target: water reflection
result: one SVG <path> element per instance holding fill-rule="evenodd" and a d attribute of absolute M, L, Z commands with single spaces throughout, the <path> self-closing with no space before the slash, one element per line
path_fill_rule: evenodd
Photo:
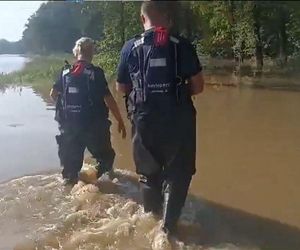
<path fill-rule="evenodd" d="M 224 205 L 300 227 L 300 201 L 298 193 L 298 184 L 300 177 L 300 171 L 298 167 L 300 160 L 300 110 L 296 108 L 300 105 L 299 93 L 255 89 L 229 88 L 222 87 L 217 89 L 207 88 L 205 93 L 194 101 L 198 111 L 197 146 L 197 172 L 193 179 L 191 190 L 193 194 Z M 43 86 L 44 91 L 23 87 L 21 92 L 19 87 L 7 89 L 0 97 L 0 122 L 1 150 L 0 155 L 2 160 L 1 175 L 2 180 L 16 176 L 38 172 L 59 167 L 56 144 L 54 138 L 57 131 L 57 124 L 53 121 L 54 109 L 48 96 L 49 86 Z M 115 167 L 135 171 L 132 157 L 130 136 L 125 140 L 121 140 L 113 121 L 112 132 L 112 141 L 117 153 Z M 125 118 L 124 98 L 114 93 Z M 126 121 L 128 132 L 131 125 Z"/>
<path fill-rule="evenodd" d="M 22 69 L 22 68 L 29 59 L 26 57 L 19 55 L 13 55 L 1 54 L 0 57 L 0 74 L 5 74 Z"/>
<path fill-rule="evenodd" d="M 15 86 L 9 88 L 3 89 L 0 95 L 0 157 L 1 161 L 0 176 L 0 181 L 8 180 L 7 179 L 32 173 L 47 171 L 59 167 L 56 150 L 57 146 L 54 137 L 57 132 L 57 125 L 53 119 L 54 115 L 53 110 L 47 110 L 47 105 L 41 98 L 35 94 L 32 88 L 28 87 L 19 87 Z"/>
<path fill-rule="evenodd" d="M 298 249 L 300 236 L 300 220 L 299 213 L 300 209 L 299 188 L 300 170 L 298 166 L 300 161 L 300 110 L 296 107 L 300 105 L 299 93 L 245 88 L 226 88 L 221 86 L 217 88 L 207 88 L 204 94 L 194 100 L 198 112 L 197 143 L 197 173 L 193 179 L 191 190 L 180 227 L 178 238 L 188 245 L 216 245 L 230 242 L 237 246 L 252 246 L 264 249 Z M 35 90 L 30 87 L 2 89 L 0 96 L 0 155 L 1 161 L 0 178 L 5 179 L 32 173 L 47 171 L 58 167 L 57 150 L 54 138 L 58 126 L 53 120 L 54 108 L 48 97 L 49 86 L 42 86 Z M 122 141 L 113 122 L 112 133 L 112 141 L 117 153 L 115 167 L 134 171 L 134 165 L 132 160 L 130 136 Z M 114 93 L 125 118 L 124 98 Z M 138 202 L 140 201 L 124 191 L 121 195 Z M 130 132 L 130 125 L 128 120 L 127 127 Z M 192 222 L 186 226 L 185 221 Z M 131 179 L 133 184 L 137 179 Z M 226 249 L 240 249 L 232 247 Z"/>
<path fill-rule="evenodd" d="M 300 228 L 300 220 L 299 213 L 300 209 L 299 188 L 300 170 L 299 166 L 300 158 L 300 108 L 300 92 L 278 91 L 258 89 L 221 87 L 217 89 L 206 87 L 205 93 L 194 100 L 198 113 L 197 122 L 197 172 L 192 181 L 191 190 L 193 194 L 226 206 L 246 211 L 256 215 L 280 221 Z M 116 159 L 116 166 L 134 171 L 134 166 L 131 155 L 131 148 L 130 137 L 126 141 L 120 140 L 115 126 L 113 126 L 113 143 L 116 149 L 120 154 Z M 122 96 L 116 96 L 125 116 L 125 111 Z M 127 127 L 130 128 L 129 121 Z"/>

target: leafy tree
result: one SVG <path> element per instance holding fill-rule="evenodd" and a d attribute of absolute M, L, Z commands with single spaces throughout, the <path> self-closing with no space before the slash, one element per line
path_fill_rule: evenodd
<path fill-rule="evenodd" d="M 256 58 L 256 68 L 261 71 L 266 57 L 278 61 L 281 65 L 285 65 L 290 57 L 299 55 L 300 47 L 300 4 L 292 1 L 238 1 L 226 0 L 224 1 L 168 1 L 169 6 L 168 13 L 174 25 L 173 32 L 183 35 L 192 41 L 197 47 L 199 53 L 207 56 L 234 59 L 236 63 L 236 69 L 239 70 L 245 58 Z M 140 10 L 140 2 L 131 1 L 103 1 L 95 2 L 89 1 L 82 3 L 50 1 L 41 5 L 37 12 L 30 17 L 23 34 L 23 40 L 17 45 L 23 44 L 26 50 L 33 53 L 43 54 L 55 52 L 70 52 L 76 39 L 82 36 L 89 36 L 96 40 L 98 53 L 95 59 L 110 73 L 114 73 L 119 56 L 119 52 L 125 41 L 143 32 L 142 26 L 139 20 Z M 5 42 L 0 42 L 0 49 L 8 46 Z"/>
<path fill-rule="evenodd" d="M 10 42 L 4 39 L 0 39 L 0 54 L 20 54 L 24 53 L 24 47 L 22 41 L 12 42 Z"/>

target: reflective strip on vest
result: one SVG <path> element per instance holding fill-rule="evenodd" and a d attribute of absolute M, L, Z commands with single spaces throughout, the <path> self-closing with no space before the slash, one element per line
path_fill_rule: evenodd
<path fill-rule="evenodd" d="M 175 43 L 178 44 L 179 42 L 180 41 L 176 38 L 172 36 L 170 36 L 170 40 Z"/>
<path fill-rule="evenodd" d="M 75 94 L 75 93 L 79 93 L 79 89 L 76 87 L 68 87 L 68 93 Z"/>
<path fill-rule="evenodd" d="M 64 76 L 69 73 L 70 73 L 70 69 L 64 69 L 62 73 L 63 77 Z"/>
<path fill-rule="evenodd" d="M 144 37 L 142 37 L 142 38 L 137 40 L 137 41 L 134 42 L 134 48 L 136 48 L 143 44 L 144 44 Z"/>
<path fill-rule="evenodd" d="M 167 66 L 166 59 L 167 58 L 158 58 L 156 59 L 150 59 L 150 67 L 163 67 Z"/>

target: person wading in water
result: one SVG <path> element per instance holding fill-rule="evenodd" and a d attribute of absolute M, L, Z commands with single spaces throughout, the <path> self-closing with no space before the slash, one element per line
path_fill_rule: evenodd
<path fill-rule="evenodd" d="M 144 1 L 141 8 L 141 17 L 145 32 L 126 42 L 122 49 L 117 78 L 117 89 L 127 96 L 128 114 L 132 123 L 132 131 L 133 155 L 136 167 L 136 171 L 140 176 L 140 184 L 145 212 L 152 212 L 158 215 L 162 213 L 163 219 L 163 231 L 173 234 L 176 230 L 176 226 L 185 202 L 190 182 L 195 172 L 196 132 L 196 112 L 191 97 L 202 92 L 204 83 L 201 66 L 195 50 L 189 41 L 179 36 L 170 34 L 170 19 L 168 13 L 170 7 L 168 2 L 150 1 Z"/>
<path fill-rule="evenodd" d="M 66 183 L 75 184 L 78 180 L 78 174 L 81 169 L 83 162 L 86 147 L 97 161 L 98 178 L 105 173 L 111 173 L 113 165 L 115 154 L 111 144 L 110 131 L 111 122 L 108 118 L 108 112 L 111 111 L 118 123 L 118 128 L 124 139 L 126 136 L 126 129 L 118 107 L 110 91 L 102 69 L 91 64 L 94 53 L 94 42 L 91 38 L 83 37 L 76 42 L 73 52 L 77 60 L 72 66 L 66 63 L 58 79 L 51 90 L 50 94 L 52 98 L 56 100 L 56 119 L 59 124 L 60 135 L 56 136 L 57 142 L 59 147 L 58 152 L 61 164 L 63 167 L 62 175 Z"/>

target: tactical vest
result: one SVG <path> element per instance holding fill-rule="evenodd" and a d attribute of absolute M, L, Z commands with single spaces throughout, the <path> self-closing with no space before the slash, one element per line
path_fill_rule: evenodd
<path fill-rule="evenodd" d="M 90 122 L 93 116 L 94 104 L 91 91 L 91 84 L 94 84 L 95 78 L 94 70 L 92 65 L 81 62 L 73 65 L 65 66 L 62 72 L 62 91 L 59 102 L 60 107 L 58 113 L 60 123 L 66 123 L 71 124 L 75 126 L 81 126 L 86 124 Z"/>
<path fill-rule="evenodd" d="M 163 108 L 169 105 L 176 105 L 185 102 L 187 96 L 183 97 L 183 90 L 182 86 L 186 85 L 185 80 L 180 76 L 178 59 L 178 48 L 180 41 L 176 38 L 169 35 L 166 29 L 162 28 L 155 28 L 154 30 L 148 31 L 139 36 L 134 43 L 131 53 L 136 62 L 136 70 L 130 74 L 131 80 L 133 85 L 132 90 L 128 98 L 129 113 L 135 112 L 136 110 L 145 108 L 149 110 L 151 107 L 156 108 L 158 107 Z"/>

